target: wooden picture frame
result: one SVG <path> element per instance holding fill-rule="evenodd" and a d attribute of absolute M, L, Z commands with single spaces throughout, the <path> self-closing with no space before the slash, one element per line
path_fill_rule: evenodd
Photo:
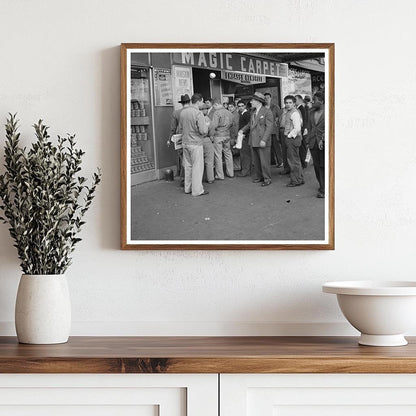
<path fill-rule="evenodd" d="M 334 43 L 243 43 L 239 44 L 217 43 L 156 43 L 122 43 L 121 51 L 121 249 L 128 250 L 334 250 Z M 245 104 L 255 92 L 262 94 L 266 92 L 283 107 L 283 97 L 296 93 L 305 98 L 307 94 L 317 102 L 316 92 L 323 93 L 325 130 L 321 153 L 324 160 L 314 165 L 324 166 L 325 184 L 325 198 L 318 199 L 316 192 L 322 186 L 318 179 L 311 161 L 305 171 L 305 186 L 285 187 L 284 175 L 278 176 L 278 167 L 271 168 L 272 186 L 261 188 L 246 177 L 225 180 L 203 185 L 211 191 L 209 195 L 197 198 L 185 194 L 176 174 L 180 167 L 175 160 L 176 154 L 173 146 L 169 146 L 171 117 L 175 106 L 184 95 L 199 92 L 207 98 L 207 90 L 214 99 L 217 94 L 225 104 L 231 99 L 246 97 Z M 287 118 L 276 115 L 274 121 L 277 136 L 284 134 L 278 145 L 282 149 L 281 140 L 288 140 L 287 126 L 294 127 Z M 307 134 L 301 115 L 303 138 Z M 276 166 L 280 162 L 276 152 Z M 251 146 L 250 152 L 259 152 Z M 287 112 L 292 120 L 293 112 Z M 247 132 L 247 143 L 251 140 Z M 189 188 L 189 179 L 185 186 Z"/>

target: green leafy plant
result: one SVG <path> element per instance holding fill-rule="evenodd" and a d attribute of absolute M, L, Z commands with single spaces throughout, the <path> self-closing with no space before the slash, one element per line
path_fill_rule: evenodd
<path fill-rule="evenodd" d="M 100 168 L 93 175 L 91 186 L 86 186 L 87 178 L 80 176 L 83 151 L 76 148 L 75 135 L 59 136 L 55 146 L 49 139 L 48 128 L 41 120 L 33 125 L 37 140 L 33 143 L 28 151 L 20 145 L 17 120 L 15 115 L 9 114 L 6 124 L 5 163 L 5 173 L 0 176 L 0 197 L 2 201 L 0 208 L 3 213 L 0 219 L 10 226 L 9 231 L 17 249 L 23 274 L 64 274 L 71 262 L 71 254 L 79 241 L 78 234 L 84 224 L 83 217 L 90 207 L 97 187 L 101 180 Z"/>

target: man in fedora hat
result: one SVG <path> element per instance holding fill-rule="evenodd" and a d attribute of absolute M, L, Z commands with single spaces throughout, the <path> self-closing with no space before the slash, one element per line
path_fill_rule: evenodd
<path fill-rule="evenodd" d="M 258 183 L 262 182 L 261 186 L 267 186 L 271 184 L 271 168 L 270 164 L 271 160 L 271 134 L 273 130 L 273 116 L 272 111 L 264 106 L 266 104 L 266 100 L 263 94 L 259 92 L 255 92 L 250 101 L 253 108 L 250 120 L 240 131 L 244 134 L 249 133 L 249 144 L 251 148 L 251 152 L 254 171 L 253 183 Z"/>
<path fill-rule="evenodd" d="M 191 99 L 190 98 L 188 94 L 184 94 L 186 95 L 181 95 L 181 99 L 177 102 L 183 105 L 182 106 L 182 107 L 173 111 L 171 121 L 171 135 L 177 134 L 181 132 L 178 131 L 179 125 L 179 121 L 180 113 L 185 106 L 190 104 Z"/>
<path fill-rule="evenodd" d="M 190 98 L 188 94 L 184 94 L 186 95 L 181 95 L 181 99 L 177 102 L 182 104 L 182 107 L 173 111 L 171 119 L 171 139 L 173 135 L 183 133 L 179 129 L 179 120 L 181 111 L 186 107 L 190 105 Z M 181 186 L 185 185 L 184 184 L 184 170 L 182 164 L 183 149 L 179 149 L 177 152 L 177 173 L 181 178 Z M 170 146 L 170 141 L 168 141 L 168 146 Z"/>

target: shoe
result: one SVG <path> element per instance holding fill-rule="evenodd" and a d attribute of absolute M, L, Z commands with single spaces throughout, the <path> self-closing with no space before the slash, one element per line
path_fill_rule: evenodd
<path fill-rule="evenodd" d="M 216 177 L 215 176 L 215 180 L 224 180 L 224 178 Z"/>
<path fill-rule="evenodd" d="M 255 179 L 251 182 L 256 183 L 264 182 L 263 181 L 263 179 Z"/>
<path fill-rule="evenodd" d="M 321 192 L 317 192 L 319 193 L 315 196 L 318 198 L 325 198 L 325 194 Z"/>
<path fill-rule="evenodd" d="M 191 192 L 183 192 L 186 194 L 191 194 Z"/>
<path fill-rule="evenodd" d="M 276 167 L 278 168 L 282 168 L 284 166 L 283 163 L 279 163 L 281 164 L 277 164 Z"/>
<path fill-rule="evenodd" d="M 210 184 L 214 183 L 214 181 L 207 181 L 208 184 Z"/>
<path fill-rule="evenodd" d="M 238 177 L 247 177 L 248 175 L 249 174 L 244 174 L 239 172 L 235 175 Z"/>
<path fill-rule="evenodd" d="M 295 183 L 291 182 L 286 185 L 288 187 L 294 187 L 299 186 L 303 183 Z"/>
<path fill-rule="evenodd" d="M 281 172 L 280 171 L 279 175 L 286 175 L 290 173 L 290 171 L 287 171 L 285 170 Z"/>
<path fill-rule="evenodd" d="M 263 187 L 270 185 L 272 183 L 271 180 L 264 180 L 264 182 L 260 185 Z"/>
<path fill-rule="evenodd" d="M 196 196 L 203 196 L 209 194 L 209 192 L 208 191 L 204 191 L 204 192 Z"/>

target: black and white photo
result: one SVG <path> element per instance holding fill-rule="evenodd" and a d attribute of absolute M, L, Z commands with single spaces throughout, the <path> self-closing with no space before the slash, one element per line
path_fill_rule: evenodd
<path fill-rule="evenodd" d="M 122 44 L 121 93 L 121 200 L 122 248 L 129 249 L 334 249 L 334 83 L 333 44 L 215 44 Z"/>

